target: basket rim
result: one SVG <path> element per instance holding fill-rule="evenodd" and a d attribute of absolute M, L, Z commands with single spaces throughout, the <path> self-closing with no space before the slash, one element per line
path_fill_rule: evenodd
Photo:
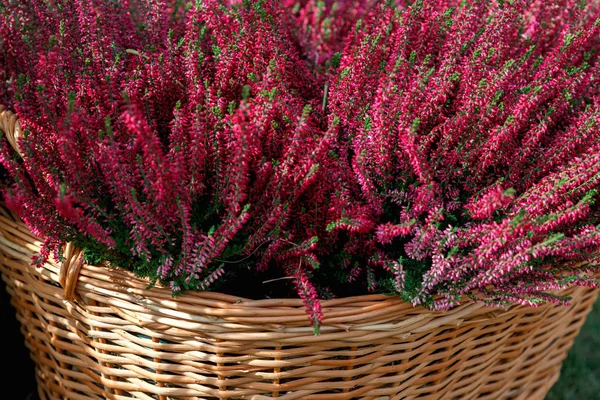
<path fill-rule="evenodd" d="M 71 303 L 86 302 L 90 299 L 111 298 L 111 302 L 130 309 L 149 308 L 162 315 L 170 315 L 175 318 L 194 319 L 198 316 L 209 319 L 247 324 L 269 324 L 279 328 L 290 327 L 312 329 L 312 323 L 300 298 L 253 299 L 212 291 L 189 291 L 173 296 L 171 289 L 158 283 L 149 289 L 150 280 L 137 276 L 131 271 L 112 266 L 83 264 L 76 285 L 76 297 Z M 467 315 L 486 314 L 491 318 L 495 313 L 507 311 L 517 305 L 509 305 L 503 308 L 485 306 L 482 302 L 475 302 L 466 298 L 457 306 L 447 311 L 435 311 L 406 302 L 397 295 L 375 294 L 367 294 L 356 296 L 320 300 L 324 316 L 320 327 L 335 326 L 348 330 L 358 328 L 369 331 L 394 330 L 422 320 L 423 325 L 456 323 Z M 30 257 L 38 253 L 43 241 L 34 235 L 18 217 L 4 206 L 0 206 L 0 229 L 0 248 L 10 256 Z M 59 297 L 65 301 L 60 285 L 60 263 L 52 257 L 41 267 L 29 266 L 29 273 L 33 276 L 26 283 L 38 287 L 40 292 L 52 290 L 52 297 Z M 48 290 L 49 283 L 54 286 Z"/>

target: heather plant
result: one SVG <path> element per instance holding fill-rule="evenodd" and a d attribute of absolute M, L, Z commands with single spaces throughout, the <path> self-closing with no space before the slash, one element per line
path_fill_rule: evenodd
<path fill-rule="evenodd" d="M 159 2 L 122 5 L 112 2 L 18 2 L 7 3 L 3 12 L 3 49 L 7 54 L 7 69 L 14 80 L 8 85 L 26 137 L 21 143 L 23 162 L 15 161 L 4 142 L 3 161 L 15 182 L 6 200 L 38 234 L 47 238 L 43 252 L 36 262 L 42 262 L 66 240 L 84 248 L 89 262 L 107 261 L 170 285 L 173 290 L 206 289 L 232 264 L 239 268 L 240 260 L 249 259 L 258 270 L 265 269 L 273 259 L 296 283 L 298 292 L 309 302 L 315 291 L 304 272 L 318 263 L 314 251 L 318 231 L 324 228 L 326 190 L 313 190 L 319 169 L 318 161 L 327 150 L 327 127 L 310 111 L 319 109 L 321 95 L 287 30 L 273 3 L 226 9 L 215 1 L 193 6 Z M 180 18 L 179 8 L 189 8 L 185 18 Z M 247 258 L 260 249 L 261 257 Z"/>
<path fill-rule="evenodd" d="M 578 274 L 597 265 L 599 252 L 597 190 L 600 179 L 600 155 L 598 68 L 599 30 L 598 3 L 582 4 L 563 2 L 554 8 L 537 1 L 488 4 L 480 3 L 441 10 L 436 3 L 418 2 L 405 11 L 383 6 L 355 29 L 348 40 L 329 97 L 329 109 L 340 121 L 339 153 L 343 156 L 345 189 L 352 200 L 339 220 L 330 224 L 330 230 L 350 231 L 349 247 L 360 248 L 395 275 L 397 289 L 416 305 L 424 303 L 442 310 L 457 304 L 463 294 L 501 304 L 506 301 L 535 305 L 542 301 L 565 302 L 564 298 L 551 295 L 547 290 L 564 288 L 567 284 L 596 285 L 596 281 Z M 357 268 L 369 268 L 365 261 Z"/>
<path fill-rule="evenodd" d="M 256 297 L 264 296 L 268 287 L 293 285 L 317 327 L 321 317 L 320 298 L 374 292 L 399 293 L 405 300 L 437 309 L 451 308 L 464 296 L 496 304 L 515 302 L 533 306 L 545 301 L 565 303 L 568 299 L 550 293 L 568 285 L 598 285 L 591 273 L 598 269 L 600 238 L 598 191 L 600 180 L 600 92 L 599 88 L 600 8 L 599 2 L 478 1 L 401 2 L 366 0 L 328 1 L 206 1 L 9 0 L 0 7 L 0 99 L 19 114 L 24 136 L 19 140 L 20 156 L 1 140 L 0 160 L 9 173 L 4 199 L 45 242 L 42 253 L 33 262 L 42 263 L 68 241 L 83 249 L 88 263 L 107 262 L 171 287 L 174 291 L 220 289 L 250 279 Z"/>

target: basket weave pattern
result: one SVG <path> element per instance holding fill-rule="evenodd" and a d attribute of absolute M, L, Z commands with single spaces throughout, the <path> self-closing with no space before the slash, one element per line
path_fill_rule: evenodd
<path fill-rule="evenodd" d="M 563 360 L 597 295 L 595 290 L 580 288 L 568 290 L 574 299 L 570 307 L 544 305 L 537 308 L 514 307 L 495 309 L 472 303 L 466 303 L 446 313 L 436 313 L 412 306 L 394 297 L 375 295 L 323 301 L 325 319 L 320 336 L 314 336 L 301 301 L 294 299 L 249 300 L 211 292 L 188 293 L 172 300 L 169 288 L 146 289 L 148 283 L 126 271 L 100 266 L 82 265 L 75 251 L 67 249 L 67 262 L 60 265 L 51 261 L 40 269 L 30 266 L 30 259 L 42 243 L 8 209 L 0 208 L 0 238 L 1 270 L 37 370 L 38 389 L 42 399 L 255 399 L 473 399 L 542 399 L 558 377 Z"/>

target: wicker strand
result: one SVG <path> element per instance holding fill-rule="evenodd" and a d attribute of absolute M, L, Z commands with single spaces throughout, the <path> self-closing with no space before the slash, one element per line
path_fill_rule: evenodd
<path fill-rule="evenodd" d="M 88 302 L 91 308 L 90 313 L 96 317 L 100 317 L 102 315 L 98 312 L 92 310 L 99 309 L 101 305 L 97 301 L 93 299 L 89 299 Z M 112 364 L 107 362 L 99 362 L 100 366 L 103 367 L 101 371 L 101 376 L 105 379 L 107 379 L 105 371 L 109 369 L 116 367 Z M 120 395 L 122 394 L 120 390 L 116 389 L 108 388 L 111 392 L 102 394 L 106 397 L 111 396 L 115 394 Z M 94 339 L 101 345 L 107 345 L 108 343 L 106 339 L 102 337 L 101 333 Z M 91 327 L 90 329 L 96 332 L 102 332 L 105 330 L 100 327 Z M 99 351 L 103 354 L 108 354 L 110 353 L 106 350 L 100 347 Z M 108 378 L 114 381 L 119 381 L 116 377 L 111 374 Z"/>
<path fill-rule="evenodd" d="M 163 363 L 161 359 L 157 357 L 154 357 L 153 361 L 157 364 Z M 163 387 L 165 386 L 163 381 L 162 380 L 155 383 L 159 386 L 157 387 Z M 152 341 L 154 343 L 160 343 L 159 339 L 153 336 Z M 159 399 L 157 400 L 167 400 L 166 396 L 163 395 L 159 395 Z M 156 369 L 156 374 L 158 375 L 162 374 L 162 366 L 161 369 Z M 159 350 L 153 347 L 153 351 L 157 353 L 159 352 Z"/>
<path fill-rule="evenodd" d="M 354 346 L 354 347 L 351 348 L 352 355 L 348 357 L 348 365 L 346 366 L 346 370 L 349 371 L 353 369 L 354 365 L 353 361 L 356 357 L 355 353 L 357 352 L 358 348 Z M 347 382 L 350 381 L 352 377 L 349 375 L 343 378 L 345 379 L 343 380 Z M 350 388 L 347 388 L 343 389 L 343 392 L 346 393 L 350 391 Z"/>
<path fill-rule="evenodd" d="M 273 382 L 274 388 L 278 387 L 280 383 L 279 375 L 281 371 L 281 367 L 277 366 L 275 367 L 274 368 L 274 373 L 275 379 L 274 377 Z M 281 360 L 280 355 L 282 350 L 281 346 L 276 346 L 275 349 L 277 355 L 274 358 L 275 363 L 278 364 L 277 361 Z M 275 389 L 272 394 L 273 399 L 274 398 L 278 398 L 279 396 L 279 391 Z"/>

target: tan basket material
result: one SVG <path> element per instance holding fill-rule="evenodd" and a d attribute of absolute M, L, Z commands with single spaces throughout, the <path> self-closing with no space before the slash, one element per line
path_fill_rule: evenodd
<path fill-rule="evenodd" d="M 16 151 L 20 153 L 20 149 L 17 142 L 19 137 L 21 137 L 21 128 L 16 114 L 13 113 L 0 104 L 0 131 L 6 134 L 6 136 L 10 144 Z"/>
<path fill-rule="evenodd" d="M 297 299 L 250 300 L 212 292 L 189 293 L 173 298 L 169 289 L 162 287 L 147 288 L 147 282 L 126 271 L 105 266 L 92 266 L 81 263 L 81 253 L 68 244 L 65 248 L 66 261 L 60 264 L 52 260 L 38 270 L 30 265 L 31 257 L 39 251 L 41 243 L 12 212 L 0 206 L 0 268 L 36 367 L 40 399 L 255 399 L 458 399 L 542 399 L 559 376 L 561 364 L 597 296 L 597 291 L 586 288 L 573 288 L 564 292 L 573 296 L 572 305 L 567 307 L 548 305 L 532 308 L 517 306 L 495 309 L 467 302 L 445 313 L 433 312 L 402 302 L 399 298 L 374 295 L 323 301 L 324 319 L 321 336 L 314 336 L 302 302 Z"/>

